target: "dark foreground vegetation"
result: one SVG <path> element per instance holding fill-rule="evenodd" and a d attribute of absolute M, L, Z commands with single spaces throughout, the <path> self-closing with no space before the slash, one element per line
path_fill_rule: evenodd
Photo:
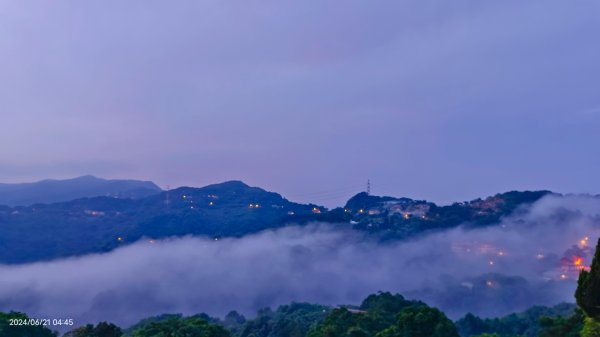
<path fill-rule="evenodd" d="M 268 308 L 260 310 L 255 318 L 248 320 L 239 313 L 232 311 L 222 319 L 213 318 L 205 314 L 185 316 L 179 314 L 163 315 L 145 319 L 126 329 L 104 322 L 94 325 L 80 326 L 64 334 L 63 337 L 119 337 L 123 336 L 140 337 L 366 337 L 370 336 L 385 337 L 537 337 L 554 337 L 597 336 L 580 334 L 584 325 L 585 315 L 573 305 L 562 304 L 552 308 L 536 307 L 521 313 L 495 319 L 485 319 L 469 314 L 454 323 L 442 312 L 419 301 L 408 300 L 397 294 L 379 293 L 368 296 L 359 306 L 347 306 L 335 308 L 316 304 L 296 303 L 281 306 L 274 311 Z M 42 326 L 9 326 L 9 318 L 27 318 L 21 313 L 0 314 L 0 337 L 55 337 L 60 335 Z"/>

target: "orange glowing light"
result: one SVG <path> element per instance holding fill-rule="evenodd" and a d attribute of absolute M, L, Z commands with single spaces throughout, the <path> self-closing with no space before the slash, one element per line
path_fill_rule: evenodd
<path fill-rule="evenodd" d="M 574 261 L 573 261 L 576 266 L 581 266 L 583 262 L 582 258 L 580 257 L 574 257 Z"/>

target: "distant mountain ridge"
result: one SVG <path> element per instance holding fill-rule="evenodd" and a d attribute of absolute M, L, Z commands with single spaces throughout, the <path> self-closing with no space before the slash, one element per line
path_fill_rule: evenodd
<path fill-rule="evenodd" d="M 442 206 L 429 202 L 404 198 L 382 197 L 359 193 L 350 199 L 345 206 L 329 210 L 319 205 L 294 203 L 279 194 L 256 187 L 251 187 L 240 181 L 229 181 L 200 188 L 182 187 L 136 199 L 111 196 L 83 198 L 57 203 L 14 207 L 0 206 L 0 263 L 23 263 L 107 251 L 145 238 L 151 242 L 156 239 L 189 235 L 209 237 L 216 239 L 223 237 L 239 237 L 269 229 L 275 229 L 290 225 L 323 222 L 346 229 L 350 228 L 382 240 L 402 240 L 422 233 L 464 225 L 477 227 L 498 224 L 502 217 L 507 216 L 551 193 L 547 191 L 501 193 L 488 198 Z"/>
<path fill-rule="evenodd" d="M 26 206 L 41 203 L 52 203 L 61 202 L 88 197 L 107 196 L 119 198 L 143 198 L 162 191 L 157 185 L 149 181 L 127 180 L 107 180 L 89 175 L 71 179 L 61 180 L 50 179 L 29 183 L 22 183 L 10 184 L 0 183 L 0 205 L 17 206 Z"/>

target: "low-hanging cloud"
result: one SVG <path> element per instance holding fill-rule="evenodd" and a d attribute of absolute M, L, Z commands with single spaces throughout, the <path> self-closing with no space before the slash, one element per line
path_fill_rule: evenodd
<path fill-rule="evenodd" d="M 220 316 L 233 309 L 252 315 L 258 308 L 296 301 L 316 302 L 326 304 L 357 304 L 367 295 L 381 290 L 401 293 L 439 307 L 455 318 L 469 311 L 486 316 L 502 315 L 537 304 L 546 305 L 573 300 L 577 267 L 570 259 L 581 256 L 583 265 L 589 265 L 595 241 L 600 235 L 600 199 L 582 196 L 556 197 L 543 198 L 523 213 L 509 217 L 498 225 L 481 229 L 458 228 L 422 236 L 410 241 L 379 243 L 351 230 L 348 224 L 295 226 L 238 238 L 216 240 L 190 237 L 151 242 L 147 240 L 104 254 L 97 254 L 48 262 L 0 267 L 0 310 L 18 310 L 40 318 L 74 318 L 77 324 L 107 320 L 126 326 L 144 317 L 168 312 L 190 314 L 202 312 Z"/>

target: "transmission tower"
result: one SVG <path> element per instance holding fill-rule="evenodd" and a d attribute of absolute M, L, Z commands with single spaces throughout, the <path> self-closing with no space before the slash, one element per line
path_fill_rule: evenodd
<path fill-rule="evenodd" d="M 168 205 L 170 204 L 170 185 L 167 185 L 166 188 L 165 200 L 165 204 Z"/>

